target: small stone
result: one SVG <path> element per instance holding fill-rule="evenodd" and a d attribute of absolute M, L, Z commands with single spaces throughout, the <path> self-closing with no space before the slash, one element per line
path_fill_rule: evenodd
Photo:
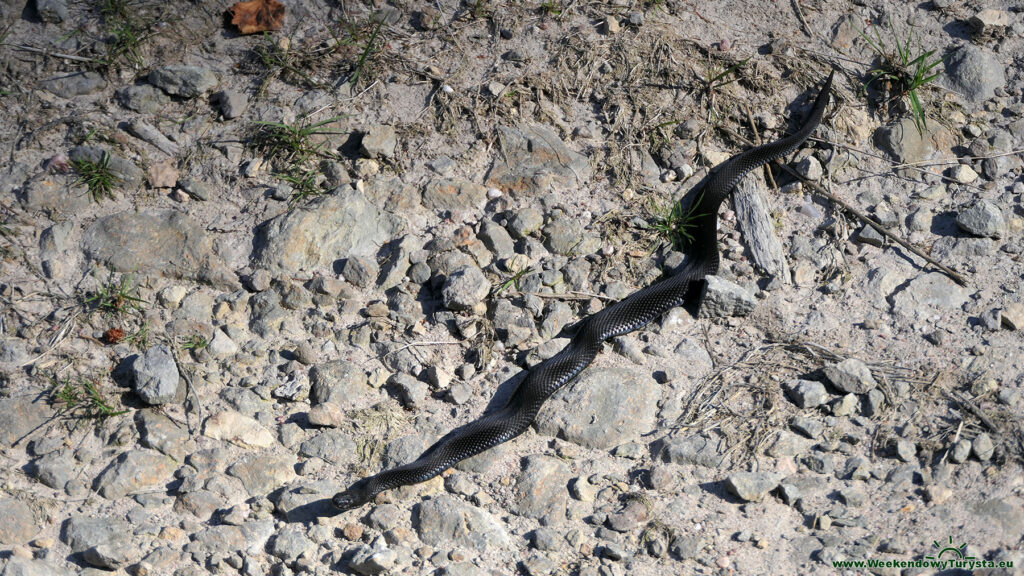
<path fill-rule="evenodd" d="M 917 451 L 914 442 L 901 438 L 894 443 L 894 452 L 899 459 L 905 462 L 911 462 L 915 460 Z"/>
<path fill-rule="evenodd" d="M 308 413 L 308 419 L 310 424 L 314 426 L 329 427 L 340 427 L 344 425 L 347 420 L 345 412 L 338 405 L 331 403 L 324 403 L 312 407 Z"/>
<path fill-rule="evenodd" d="M 950 177 L 959 184 L 969 184 L 977 180 L 978 176 L 977 172 L 972 169 L 969 165 L 963 164 L 959 164 L 950 170 Z"/>
<path fill-rule="evenodd" d="M 169 480 L 173 469 L 172 460 L 161 454 L 147 450 L 132 450 L 121 455 L 102 472 L 95 482 L 95 490 L 105 498 L 113 500 L 137 491 L 150 488 L 164 484 Z"/>
<path fill-rule="evenodd" d="M 47 23 L 58 24 L 64 21 L 68 18 L 68 9 L 65 0 L 35 0 L 36 11 L 42 21 Z"/>
<path fill-rule="evenodd" d="M 376 283 L 380 271 L 377 263 L 375 259 L 369 257 L 355 256 L 351 256 L 346 259 L 342 270 L 342 274 L 347 281 L 354 285 L 365 289 L 370 287 Z"/>
<path fill-rule="evenodd" d="M 621 31 L 620 24 L 618 20 L 615 16 L 610 15 L 606 17 L 603 29 L 606 34 L 611 35 L 615 35 Z"/>
<path fill-rule="evenodd" d="M 993 97 L 997 88 L 1003 88 L 1006 84 L 1005 70 L 997 55 L 986 49 L 967 43 L 952 51 L 944 60 L 945 70 L 939 81 L 954 92 L 963 96 L 972 104 L 979 104 Z"/>
<path fill-rule="evenodd" d="M 42 81 L 41 85 L 44 89 L 61 98 L 69 99 L 98 92 L 106 88 L 107 83 L 99 73 L 89 71 L 62 75 Z"/>
<path fill-rule="evenodd" d="M 878 386 L 871 374 L 870 370 L 861 360 L 850 358 L 841 362 L 826 365 L 823 370 L 827 379 L 838 389 L 845 393 L 862 394 Z"/>
<path fill-rule="evenodd" d="M 884 246 L 885 238 L 877 229 L 870 225 L 864 225 L 858 233 L 856 241 L 863 244 L 867 244 L 878 247 Z"/>
<path fill-rule="evenodd" d="M 808 156 L 796 164 L 795 169 L 801 176 L 809 180 L 814 181 L 820 180 L 823 175 L 823 169 L 819 160 L 813 156 Z"/>
<path fill-rule="evenodd" d="M 138 356 L 131 366 L 131 370 L 135 393 L 146 403 L 152 405 L 166 404 L 174 400 L 178 393 L 179 377 L 177 366 L 171 351 L 166 345 L 160 344 L 150 348 L 142 355 Z"/>
<path fill-rule="evenodd" d="M 397 137 L 396 132 L 393 126 L 381 125 L 369 127 L 362 137 L 360 152 L 367 158 L 374 159 L 388 159 L 393 158 L 397 144 Z"/>
<path fill-rule="evenodd" d="M 228 89 L 215 93 L 210 99 L 219 106 L 221 114 L 225 120 L 230 120 L 238 117 L 245 113 L 248 106 L 248 96 L 243 92 L 232 89 Z"/>
<path fill-rule="evenodd" d="M 216 87 L 219 81 L 212 70 L 195 66 L 171 65 L 154 69 L 149 76 L 149 82 L 170 95 L 188 98 L 193 98 L 203 95 Z"/>
<path fill-rule="evenodd" d="M 1001 36 L 1010 26 L 1012 22 L 1010 13 L 1006 11 L 993 9 L 984 9 L 979 12 L 970 18 L 969 22 L 975 35 L 984 38 L 993 38 Z"/>
<path fill-rule="evenodd" d="M 733 316 L 747 316 L 756 308 L 757 299 L 750 291 L 734 283 L 714 275 L 705 277 L 705 284 L 698 315 L 702 318 L 719 318 Z"/>
<path fill-rule="evenodd" d="M 991 458 L 994 452 L 994 447 L 993 442 L 988 433 L 981 433 L 972 441 L 972 453 L 979 461 L 988 462 Z"/>
<path fill-rule="evenodd" d="M 949 458 L 951 462 L 959 464 L 965 462 L 970 455 L 972 447 L 971 440 L 961 439 L 952 446 L 949 453 Z"/>
<path fill-rule="evenodd" d="M 1001 211 L 993 204 L 985 200 L 979 200 L 968 209 L 959 213 L 956 220 L 958 226 L 963 230 L 976 236 L 998 238 L 1002 237 L 1005 232 L 1005 222 Z"/>
<path fill-rule="evenodd" d="M 210 192 L 207 185 L 200 181 L 189 179 L 180 179 L 177 183 L 178 187 L 191 197 L 197 200 L 204 201 L 209 200 L 210 196 Z"/>
<path fill-rule="evenodd" d="M 822 382 L 803 380 L 790 380 L 784 384 L 784 388 L 789 399 L 800 408 L 813 408 L 825 403 L 828 399 L 828 395 Z"/>
<path fill-rule="evenodd" d="M 467 310 L 471 309 L 483 300 L 490 292 L 491 285 L 482 270 L 474 266 L 465 266 L 454 272 L 445 280 L 441 293 L 444 306 L 451 310 Z"/>
<path fill-rule="evenodd" d="M 760 501 L 766 495 L 777 487 L 779 483 L 777 478 L 773 475 L 765 473 L 755 472 L 741 472 L 729 476 L 726 480 L 726 488 L 741 499 L 745 501 L 752 502 Z"/>

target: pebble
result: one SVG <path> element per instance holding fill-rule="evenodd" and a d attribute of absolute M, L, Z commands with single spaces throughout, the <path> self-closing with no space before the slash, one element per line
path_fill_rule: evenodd
<path fill-rule="evenodd" d="M 161 485 L 169 480 L 173 471 L 172 461 L 162 454 L 147 450 L 132 450 L 119 456 L 100 474 L 95 483 L 95 488 L 98 493 L 107 499 L 114 500 L 134 492 Z"/>
<path fill-rule="evenodd" d="M 159 344 L 150 348 L 143 354 L 137 357 L 131 365 L 131 373 L 134 390 L 143 402 L 152 405 L 166 404 L 173 401 L 177 397 L 180 378 L 173 355 L 169 347 L 163 344 Z"/>
<path fill-rule="evenodd" d="M 169 65 L 156 68 L 150 72 L 148 79 L 151 84 L 159 88 L 169 95 L 190 98 L 201 96 L 215 88 L 219 82 L 214 71 L 206 68 L 182 65 Z"/>
<path fill-rule="evenodd" d="M 741 317 L 749 315 L 757 305 L 757 299 L 750 291 L 734 283 L 717 276 L 707 276 L 698 314 L 699 318 L 721 318 L 733 316 Z"/>
<path fill-rule="evenodd" d="M 107 84 L 103 77 L 95 72 L 87 71 L 63 75 L 43 80 L 41 84 L 43 88 L 57 96 L 67 99 L 93 94 L 101 91 L 106 88 Z"/>
<path fill-rule="evenodd" d="M 360 151 L 366 158 L 387 160 L 393 158 L 397 144 L 397 135 L 393 126 L 385 125 L 376 125 L 371 127 L 363 134 L 360 147 Z"/>
<path fill-rule="evenodd" d="M 446 278 L 441 291 L 442 300 L 446 308 L 457 311 L 471 309 L 482 301 L 490 292 L 492 286 L 480 268 L 473 266 L 467 266 L 461 268 Z"/>
<path fill-rule="evenodd" d="M 828 399 L 828 395 L 822 382 L 803 380 L 790 380 L 783 385 L 788 398 L 799 407 L 804 409 L 811 408 L 824 404 Z"/>
<path fill-rule="evenodd" d="M 756 502 L 762 500 L 765 496 L 779 485 L 779 480 L 772 474 L 757 472 L 734 473 L 726 478 L 725 484 L 726 488 L 732 493 L 741 499 L 748 502 Z"/>
<path fill-rule="evenodd" d="M 1004 235 L 1006 227 L 1004 218 L 1000 209 L 992 203 L 985 200 L 979 200 L 968 208 L 957 215 L 956 222 L 961 229 L 976 236 L 999 238 Z"/>
<path fill-rule="evenodd" d="M 869 369 L 861 360 L 850 358 L 841 362 L 827 364 L 823 369 L 825 375 L 831 384 L 842 392 L 856 394 L 863 394 L 877 385 Z"/>
<path fill-rule="evenodd" d="M 68 8 L 65 0 L 35 0 L 36 12 L 44 22 L 52 24 L 58 24 L 64 21 L 68 18 Z"/>
<path fill-rule="evenodd" d="M 955 49 L 944 59 L 945 71 L 938 81 L 955 92 L 964 96 L 970 104 L 977 105 L 993 97 L 996 89 L 1006 86 L 1005 71 L 997 56 L 986 49 L 967 43 Z"/>
<path fill-rule="evenodd" d="M 988 462 L 994 453 L 994 445 L 992 440 L 988 433 L 983 432 L 974 439 L 971 446 L 971 452 L 979 461 Z"/>

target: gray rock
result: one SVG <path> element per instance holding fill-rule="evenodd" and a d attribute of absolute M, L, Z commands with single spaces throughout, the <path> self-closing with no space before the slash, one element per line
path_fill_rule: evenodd
<path fill-rule="evenodd" d="M 940 129 L 932 123 L 927 126 L 922 134 L 912 118 L 907 117 L 894 124 L 879 127 L 874 133 L 874 142 L 877 147 L 891 155 L 897 162 L 906 163 L 912 163 L 924 161 L 935 153 L 931 132 Z"/>
<path fill-rule="evenodd" d="M 515 248 L 513 239 L 507 230 L 502 226 L 490 220 L 486 220 L 482 223 L 478 237 L 490 251 L 500 258 L 510 257 L 515 254 Z"/>
<path fill-rule="evenodd" d="M 48 79 L 41 82 L 41 86 L 46 90 L 61 98 L 70 99 L 99 92 L 106 88 L 106 82 L 100 74 L 90 71 L 73 73 L 66 75 Z"/>
<path fill-rule="evenodd" d="M 354 461 L 356 456 L 356 444 L 350 435 L 340 430 L 334 429 L 328 429 L 322 431 L 315 436 L 303 442 L 299 448 L 299 454 L 306 457 L 316 457 L 335 465 L 344 464 Z"/>
<path fill-rule="evenodd" d="M 415 275 L 410 272 L 411 259 L 414 252 L 421 249 L 422 243 L 413 236 L 407 235 L 396 242 L 392 242 L 389 246 L 389 252 L 378 276 L 378 283 L 381 290 L 389 290 L 404 283 L 407 273 L 413 282 L 417 281 L 411 278 Z M 429 273 L 421 280 L 425 282 L 429 277 Z"/>
<path fill-rule="evenodd" d="M 469 310 L 481 302 L 489 294 L 491 286 L 482 270 L 474 266 L 468 266 L 459 269 L 447 277 L 441 291 L 443 303 L 449 310 Z"/>
<path fill-rule="evenodd" d="M 206 201 L 210 199 L 211 195 L 209 188 L 204 182 L 187 178 L 178 180 L 177 185 L 184 192 L 194 199 L 201 201 Z"/>
<path fill-rule="evenodd" d="M 7 546 L 24 545 L 38 533 L 40 528 L 36 524 L 36 518 L 31 508 L 23 502 L 14 498 L 0 498 L 0 521 L 0 544 Z"/>
<path fill-rule="evenodd" d="M 561 536 L 554 530 L 544 527 L 539 527 L 530 534 L 531 543 L 535 549 L 546 551 L 553 551 L 558 549 L 562 540 Z"/>
<path fill-rule="evenodd" d="M 145 114 L 156 114 L 166 109 L 171 103 L 171 99 L 160 90 L 149 84 L 143 84 L 124 87 L 116 92 L 116 96 L 123 106 L 131 110 Z"/>
<path fill-rule="evenodd" d="M 185 552 L 189 553 L 194 561 L 201 565 L 206 565 L 207 561 L 212 557 L 224 558 L 246 549 L 247 545 L 245 533 L 241 527 L 229 525 L 213 525 L 200 530 L 191 535 L 191 540 L 185 547 Z"/>
<path fill-rule="evenodd" d="M 354 556 L 349 560 L 348 567 L 356 573 L 366 576 L 371 576 L 387 572 L 394 566 L 397 559 L 397 553 L 392 549 L 376 550 L 368 546 L 363 545 L 358 548 Z"/>
<path fill-rule="evenodd" d="M 362 137 L 360 151 L 364 157 L 374 159 L 389 159 L 393 157 L 397 144 L 397 138 L 394 126 L 380 125 L 369 127 Z"/>
<path fill-rule="evenodd" d="M 346 259 L 342 269 L 342 274 L 347 281 L 354 285 L 365 289 L 375 285 L 379 272 L 379 266 L 374 258 L 359 256 L 351 256 Z"/>
<path fill-rule="evenodd" d="M 315 365 L 310 371 L 310 379 L 311 383 L 310 398 L 313 405 L 331 403 L 340 406 L 347 406 L 354 400 L 364 395 L 370 390 L 366 373 L 363 369 L 352 363 L 342 360 L 338 360 Z"/>
<path fill-rule="evenodd" d="M 188 98 L 194 98 L 207 93 L 215 88 L 219 82 L 215 73 L 209 69 L 195 66 L 177 65 L 170 65 L 154 69 L 149 75 L 148 81 L 170 95 Z"/>
<path fill-rule="evenodd" d="M 171 350 L 165 344 L 159 344 L 149 348 L 144 354 L 137 357 L 131 366 L 131 373 L 135 393 L 146 403 L 152 405 L 165 404 L 174 400 L 177 394 L 180 376 Z"/>
<path fill-rule="evenodd" d="M 589 448 L 609 449 L 634 439 L 656 428 L 657 404 L 661 397 L 661 389 L 645 370 L 627 368 L 586 368 L 571 384 L 557 392 L 545 404 L 536 420 L 536 427 L 539 433 L 558 437 Z"/>
<path fill-rule="evenodd" d="M 516 487 L 516 513 L 531 518 L 549 518 L 557 521 L 564 518 L 570 472 L 567 466 L 560 460 L 554 457 L 539 455 L 530 455 L 523 459 L 522 466 Z"/>
<path fill-rule="evenodd" d="M 64 21 L 68 18 L 68 8 L 65 0 L 35 0 L 35 5 L 37 13 L 42 21 L 47 23 L 58 24 Z"/>
<path fill-rule="evenodd" d="M 495 549 L 505 549 L 511 545 L 511 541 L 502 523 L 485 511 L 446 494 L 437 497 L 421 503 L 414 508 L 414 523 L 420 539 L 429 545 L 446 548 L 455 547 L 468 548 L 480 553 Z"/>
<path fill-rule="evenodd" d="M 218 106 L 224 119 L 230 120 L 241 116 L 247 110 L 249 102 L 248 95 L 243 92 L 232 89 L 228 89 L 215 93 L 210 99 Z"/>
<path fill-rule="evenodd" d="M 821 179 L 823 175 L 823 169 L 819 160 L 813 156 L 807 156 L 795 165 L 795 169 L 801 176 L 809 180 L 816 181 Z"/>
<path fill-rule="evenodd" d="M 157 450 L 179 462 L 184 461 L 185 453 L 185 443 L 189 438 L 188 432 L 184 427 L 163 414 L 149 410 L 140 410 L 136 412 L 135 420 L 139 429 L 140 437 L 143 446 Z"/>
<path fill-rule="evenodd" d="M 82 557 L 85 562 L 93 566 L 106 570 L 115 570 L 140 560 L 143 551 L 136 545 L 128 542 L 112 542 L 91 547 L 82 552 Z"/>
<path fill-rule="evenodd" d="M 582 228 L 579 222 L 566 217 L 561 217 L 552 220 L 543 229 L 546 247 L 554 254 L 569 254 L 580 242 Z"/>
<path fill-rule="evenodd" d="M 315 545 L 305 534 L 306 528 L 301 525 L 289 524 L 279 531 L 271 543 L 269 549 L 270 554 L 287 563 L 291 563 L 297 560 L 301 556 L 314 549 Z"/>
<path fill-rule="evenodd" d="M 539 230 L 543 224 L 544 219 L 543 212 L 536 208 L 529 207 L 516 211 L 509 223 L 509 230 L 511 234 L 518 238 L 524 238 Z"/>
<path fill-rule="evenodd" d="M 128 123 L 127 128 L 128 132 L 140 139 L 152 145 L 161 151 L 168 155 L 173 156 L 177 154 L 179 150 L 178 145 L 167 137 L 155 127 L 141 119 L 135 119 Z"/>
<path fill-rule="evenodd" d="M 6 561 L 1 572 L 0 576 L 71 576 L 73 573 L 62 567 L 55 566 L 49 562 L 42 560 L 31 560 L 19 557 L 13 556 Z"/>
<path fill-rule="evenodd" d="M 756 502 L 762 500 L 766 495 L 777 487 L 779 483 L 779 479 L 772 474 L 757 472 L 742 472 L 730 475 L 725 482 L 726 488 L 741 499 L 750 502 Z"/>
<path fill-rule="evenodd" d="M 639 526 L 647 523 L 649 515 L 647 505 L 637 500 L 633 500 L 628 502 L 622 510 L 608 515 L 606 522 L 607 527 L 614 531 L 623 533 L 630 532 Z"/>
<path fill-rule="evenodd" d="M 756 297 L 746 289 L 718 276 L 707 276 L 703 292 L 698 317 L 703 318 L 717 318 L 733 316 L 746 316 L 753 311 L 757 303 Z"/>
<path fill-rule="evenodd" d="M 68 545 L 73 553 L 79 553 L 97 546 L 127 542 L 132 531 L 131 526 L 125 521 L 114 518 L 97 518 L 82 516 L 73 516 L 63 523 L 61 534 L 61 540 Z"/>
<path fill-rule="evenodd" d="M 673 539 L 669 550 L 672 555 L 681 560 L 694 559 L 702 555 L 702 551 L 709 545 L 705 537 L 697 535 L 680 535 Z"/>
<path fill-rule="evenodd" d="M 73 476 L 75 464 L 72 458 L 60 451 L 47 454 L 37 459 L 33 463 L 33 473 L 43 484 L 57 490 L 63 491 L 66 484 Z"/>
<path fill-rule="evenodd" d="M 392 377 L 391 382 L 397 389 L 398 395 L 404 407 L 411 410 L 417 410 L 423 407 L 423 403 L 430 393 L 430 389 L 427 384 L 408 374 L 399 373 Z"/>
<path fill-rule="evenodd" d="M 976 105 L 993 97 L 996 89 L 1004 87 L 1006 83 L 1004 68 L 996 55 L 980 47 L 967 43 L 954 50 L 945 60 L 945 71 L 939 82 L 947 88 L 964 96 L 969 103 Z"/>
<path fill-rule="evenodd" d="M 958 226 L 963 230 L 976 236 L 999 238 L 1005 234 L 1005 221 L 999 208 L 986 200 L 979 200 L 966 210 L 959 213 L 956 220 Z"/>
<path fill-rule="evenodd" d="M 259 454 L 252 453 L 244 455 L 227 469 L 227 474 L 239 479 L 247 491 L 251 496 L 263 496 L 275 489 L 294 480 L 297 476 L 294 470 L 296 459 L 295 454 Z"/>
<path fill-rule="evenodd" d="M 174 469 L 171 460 L 161 454 L 147 450 L 132 450 L 117 457 L 97 478 L 94 484 L 94 488 L 99 494 L 108 499 L 113 500 L 134 492 L 163 485 L 170 480 Z"/>
<path fill-rule="evenodd" d="M 329 268 L 336 259 L 354 256 L 372 256 L 378 247 L 390 241 L 402 228 L 401 220 L 396 216 L 381 212 L 361 193 L 345 185 L 330 194 L 316 198 L 307 204 L 276 217 L 259 227 L 255 238 L 254 265 L 278 272 L 290 273 L 321 268 Z"/>
<path fill-rule="evenodd" d="M 952 445 L 949 454 L 950 461 L 957 464 L 965 462 L 971 454 L 972 444 L 970 440 L 962 439 Z"/>
<path fill-rule="evenodd" d="M 828 395 L 822 382 L 803 380 L 790 380 L 783 385 L 788 398 L 799 407 L 804 409 L 811 408 L 824 404 L 828 399 Z"/>
<path fill-rule="evenodd" d="M 877 388 L 872 388 L 863 398 L 861 412 L 866 417 L 872 417 L 879 413 L 885 401 L 885 397 L 883 392 Z"/>
<path fill-rule="evenodd" d="M 850 358 L 841 362 L 827 364 L 823 369 L 825 375 L 833 386 L 845 393 L 862 394 L 878 385 L 872 376 L 869 368 L 861 360 Z"/>
<path fill-rule="evenodd" d="M 0 398 L 0 441 L 5 446 L 12 446 L 16 442 L 24 440 L 29 434 L 45 425 L 55 414 L 53 407 L 47 402 L 39 401 L 36 394 L 11 396 L 6 398 Z"/>
<path fill-rule="evenodd" d="M 815 439 L 820 437 L 824 429 L 824 425 L 821 421 L 816 419 L 798 415 L 791 420 L 790 425 L 793 429 L 811 439 Z"/>
<path fill-rule="evenodd" d="M 589 161 L 586 157 L 568 148 L 552 130 L 545 126 L 524 125 L 517 128 L 498 126 L 502 154 L 496 154 L 485 184 L 510 192 L 524 192 L 531 194 L 562 188 L 575 187 L 589 181 L 592 171 Z"/>
<path fill-rule="evenodd" d="M 165 210 L 150 212 L 136 212 L 132 210 L 103 217 L 95 221 L 84 233 L 83 241 L 85 254 L 119 272 L 162 275 L 174 278 L 185 278 L 200 281 L 221 289 L 233 291 L 242 288 L 236 276 L 214 252 L 212 240 L 203 227 L 184 214 L 175 210 Z"/>
<path fill-rule="evenodd" d="M 992 440 L 988 433 L 983 432 L 976 437 L 975 438 L 972 443 L 972 453 L 979 461 L 988 462 L 994 454 L 994 445 Z"/>
<path fill-rule="evenodd" d="M 858 232 L 856 241 L 863 244 L 867 244 L 878 247 L 884 246 L 885 238 L 877 229 L 870 225 L 864 225 Z"/>
<path fill-rule="evenodd" d="M 905 462 L 912 462 L 916 460 L 917 449 L 915 443 L 909 440 L 902 438 L 900 438 L 895 441 L 893 446 L 895 454 L 899 459 Z"/>
<path fill-rule="evenodd" d="M 944 310 L 959 309 L 969 301 L 969 293 L 967 289 L 956 284 L 942 273 L 932 272 L 920 276 L 909 282 L 904 289 L 896 293 L 892 299 L 892 307 L 896 313 L 906 317 L 928 314 L 930 309 L 935 310 Z"/>
<path fill-rule="evenodd" d="M 486 187 L 479 184 L 456 178 L 452 179 L 444 178 L 430 181 L 424 189 L 422 202 L 425 207 L 432 210 L 463 210 L 482 205 L 486 202 Z"/>
<path fill-rule="evenodd" d="M 723 455 L 723 451 L 726 447 L 722 439 L 717 433 L 709 432 L 680 437 L 659 439 L 652 447 L 653 451 L 664 461 L 679 464 L 695 464 L 710 468 L 717 468 Z"/>

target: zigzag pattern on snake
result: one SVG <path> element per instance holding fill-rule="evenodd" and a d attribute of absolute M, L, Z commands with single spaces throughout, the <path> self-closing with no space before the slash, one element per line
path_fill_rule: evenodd
<path fill-rule="evenodd" d="M 560 352 L 530 370 L 503 408 L 449 432 L 414 461 L 360 480 L 333 497 L 335 507 L 346 510 L 362 506 L 383 491 L 428 480 L 463 460 L 507 441 L 523 433 L 534 420 L 542 405 L 552 394 L 570 381 L 594 360 L 605 340 L 637 330 L 676 306 L 692 300 L 704 276 L 718 273 L 720 258 L 717 243 L 718 209 L 747 173 L 777 158 L 790 154 L 805 141 L 819 124 L 829 100 L 833 71 L 820 90 L 808 119 L 797 132 L 776 141 L 752 148 L 736 155 L 719 165 L 703 182 L 704 190 L 698 194 L 691 214 L 697 215 L 691 227 L 693 239 L 686 262 L 673 274 L 580 321 L 576 333 Z"/>

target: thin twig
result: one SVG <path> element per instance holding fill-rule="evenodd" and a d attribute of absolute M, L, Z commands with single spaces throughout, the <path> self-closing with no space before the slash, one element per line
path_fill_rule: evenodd
<path fill-rule="evenodd" d="M 993 422 L 981 408 L 971 400 L 953 392 L 946 393 L 975 416 L 990 430 L 996 434 L 1001 434 L 1001 430 L 999 426 Z"/>
<path fill-rule="evenodd" d="M 66 59 L 75 61 L 91 63 L 103 63 L 102 61 L 91 58 L 67 54 L 52 52 L 26 45 L 7 45 L 17 50 L 26 51 L 41 54 L 47 56 Z"/>

